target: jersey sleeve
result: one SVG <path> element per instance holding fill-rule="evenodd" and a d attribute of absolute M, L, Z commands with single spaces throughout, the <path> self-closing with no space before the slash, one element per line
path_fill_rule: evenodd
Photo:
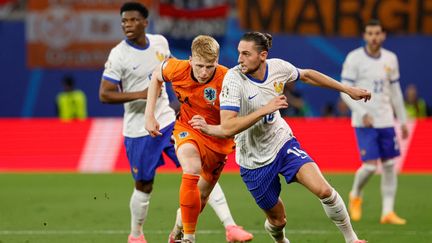
<path fill-rule="evenodd" d="M 291 63 L 281 59 L 277 59 L 280 67 L 281 67 L 283 71 L 287 73 L 288 78 L 287 82 L 292 82 L 297 81 L 300 77 L 300 73 L 298 69 L 292 64 Z"/>
<path fill-rule="evenodd" d="M 174 58 L 170 58 L 166 60 L 165 60 L 162 65 L 162 77 L 165 82 L 172 82 L 175 76 L 176 72 L 176 68 L 179 60 Z"/>
<path fill-rule="evenodd" d="M 105 64 L 105 68 L 103 74 L 103 79 L 107 80 L 116 84 L 119 84 L 121 80 L 122 76 L 122 64 L 120 52 L 116 49 L 112 49 L 109 55 L 108 59 Z"/>
<path fill-rule="evenodd" d="M 394 55 L 393 61 L 394 63 L 393 62 L 394 67 L 391 71 L 390 76 L 390 81 L 391 83 L 398 82 L 400 78 L 399 66 L 398 59 L 396 55 Z"/>
<path fill-rule="evenodd" d="M 219 97 L 220 101 L 220 109 L 223 110 L 229 110 L 239 112 L 240 110 L 241 94 L 240 83 L 241 75 L 238 71 L 234 71 L 233 69 L 228 71 L 224 78 L 222 86 L 222 92 L 221 92 Z"/>
<path fill-rule="evenodd" d="M 169 47 L 168 41 L 164 36 L 160 35 L 159 36 L 161 37 L 164 49 L 165 49 L 166 53 L 165 53 L 167 58 L 170 57 L 171 57 L 171 53 Z"/>
<path fill-rule="evenodd" d="M 353 83 L 354 83 L 357 77 L 357 70 L 355 62 L 355 59 L 352 53 L 348 54 L 343 64 L 341 76 L 342 81 Z"/>

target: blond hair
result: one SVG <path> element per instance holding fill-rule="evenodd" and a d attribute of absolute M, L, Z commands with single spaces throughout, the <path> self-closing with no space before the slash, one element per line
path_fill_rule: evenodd
<path fill-rule="evenodd" d="M 212 62 L 216 61 L 219 56 L 219 51 L 220 47 L 218 43 L 213 37 L 206 35 L 200 35 L 196 37 L 195 37 L 192 43 L 191 49 L 192 55 L 192 56 L 196 56 L 203 59 L 208 62 Z"/>

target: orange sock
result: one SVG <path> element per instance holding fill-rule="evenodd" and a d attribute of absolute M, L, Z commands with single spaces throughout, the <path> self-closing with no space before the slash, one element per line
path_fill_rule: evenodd
<path fill-rule="evenodd" d="M 183 224 L 183 229 L 185 234 L 194 234 L 196 229 L 196 225 L 198 220 L 198 215 L 200 214 L 201 208 L 200 192 L 197 183 L 198 185 L 199 175 L 183 174 L 182 176 L 182 180 L 180 188 L 180 205 Z"/>

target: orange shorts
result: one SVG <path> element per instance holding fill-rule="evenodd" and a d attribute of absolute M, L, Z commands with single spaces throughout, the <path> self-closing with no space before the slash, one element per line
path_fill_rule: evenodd
<path fill-rule="evenodd" d="M 202 170 L 200 175 L 208 182 L 212 184 L 215 184 L 219 178 L 224 167 L 227 159 L 227 155 L 216 152 L 206 146 L 203 141 L 196 133 L 196 131 L 182 127 L 175 127 L 180 129 L 174 129 L 173 134 L 175 141 L 176 150 L 180 145 L 186 143 L 190 143 L 194 145 L 198 150 L 200 154 L 201 162 L 201 166 Z"/>

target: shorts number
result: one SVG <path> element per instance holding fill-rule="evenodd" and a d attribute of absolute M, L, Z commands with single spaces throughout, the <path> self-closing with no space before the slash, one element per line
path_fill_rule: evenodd
<path fill-rule="evenodd" d="M 264 124 L 271 124 L 275 122 L 275 113 L 271 113 L 265 116 L 264 116 L 263 120 L 264 118 Z"/>
<path fill-rule="evenodd" d="M 287 150 L 287 154 L 293 154 L 303 159 L 307 157 L 308 156 L 306 152 L 296 147 L 292 147 Z"/>

